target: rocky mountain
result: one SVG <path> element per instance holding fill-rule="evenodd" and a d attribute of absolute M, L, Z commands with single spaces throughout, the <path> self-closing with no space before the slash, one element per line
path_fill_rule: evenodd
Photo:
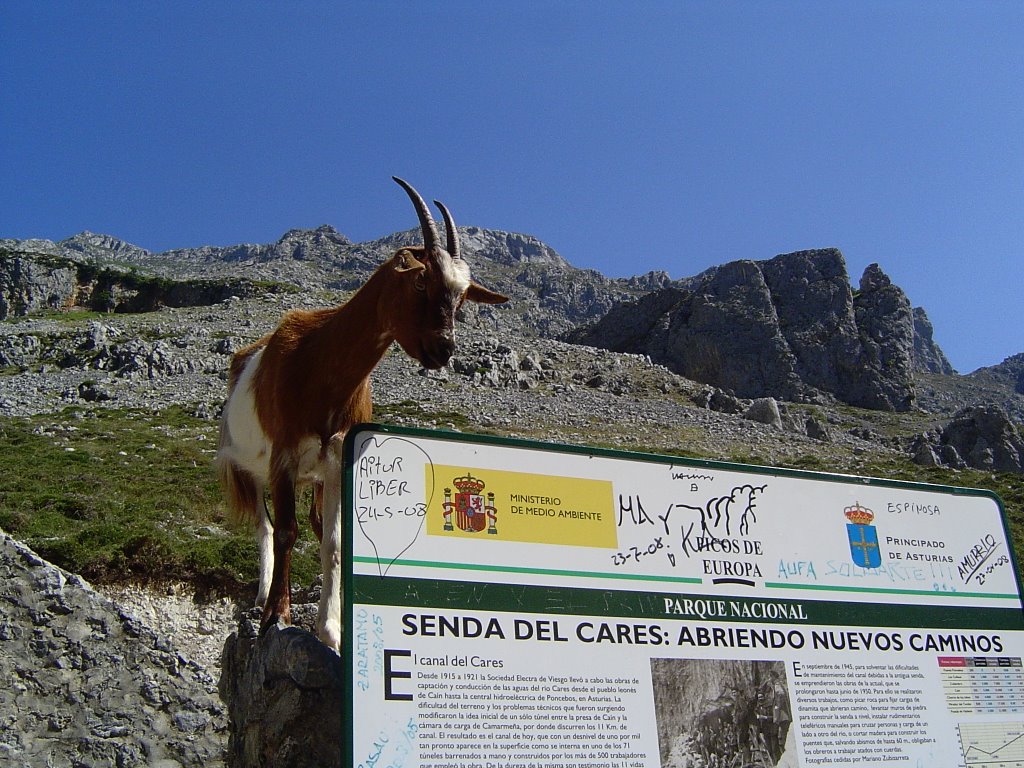
<path fill-rule="evenodd" d="M 94 260 L 82 261 L 63 255 L 0 248 L 0 320 L 47 311 L 68 311 L 86 309 L 102 312 L 148 312 L 163 306 L 178 307 L 214 304 L 231 296 L 248 296 L 280 289 L 278 285 L 260 285 L 244 279 L 222 278 L 171 279 L 154 274 L 144 274 L 135 267 L 103 265 Z"/>
<path fill-rule="evenodd" d="M 569 340 L 613 350 L 646 354 L 681 375 L 735 392 L 738 396 L 752 398 L 771 396 L 796 402 L 824 402 L 828 396 L 859 407 L 905 411 L 914 405 L 914 319 L 908 299 L 875 264 L 865 270 L 858 292 L 852 290 L 842 254 L 836 248 L 781 255 L 766 261 L 739 261 L 726 264 L 647 296 L 636 302 L 619 306 L 595 324 L 569 334 Z"/>
<path fill-rule="evenodd" d="M 64 253 L 71 254 L 81 254 L 84 258 L 105 259 L 114 262 L 132 262 L 146 259 L 151 255 L 149 251 L 111 236 L 85 231 L 58 243 Z"/>
<path fill-rule="evenodd" d="M 527 235 L 469 227 L 459 230 L 476 279 L 512 298 L 501 311 L 469 306 L 464 318 L 522 338 L 548 338 L 647 357 L 684 378 L 719 389 L 727 397 L 825 405 L 837 402 L 871 409 L 904 412 L 917 408 L 951 417 L 959 410 L 981 404 L 998 405 L 1015 421 L 1024 420 L 1024 364 L 1015 358 L 967 376 L 957 376 L 935 341 L 925 309 L 912 309 L 906 296 L 876 264 L 868 267 L 854 290 L 840 250 L 822 249 L 780 255 L 764 261 L 735 261 L 677 281 L 657 272 L 625 279 L 610 279 L 594 271 L 575 268 L 547 245 Z M 85 232 L 60 242 L 0 240 L 0 318 L 80 308 L 119 312 L 147 311 L 162 306 L 207 306 L 227 299 L 289 294 L 321 304 L 338 299 L 358 286 L 397 248 L 419 242 L 419 230 L 405 231 L 357 244 L 329 225 L 307 230 L 288 230 L 275 244 L 214 246 L 153 253 L 110 236 Z M 722 396 L 708 400 L 722 407 Z"/>
<path fill-rule="evenodd" d="M 72 262 L 91 269 L 185 281 L 209 281 L 232 284 L 234 290 L 248 293 L 254 285 L 312 292 L 352 290 L 362 284 L 375 268 L 399 248 L 421 242 L 419 229 L 400 232 L 372 241 L 357 244 L 327 225 L 310 230 L 291 230 L 274 244 L 257 245 L 247 244 L 180 249 L 155 254 L 115 238 L 86 232 L 60 242 L 36 240 L 0 240 L 0 318 L 36 310 L 90 305 L 78 295 L 73 274 L 51 275 L 58 266 L 69 269 Z M 669 283 L 668 275 L 659 272 L 627 279 L 609 279 L 594 271 L 574 268 L 547 245 L 528 235 L 468 227 L 460 230 L 466 257 L 474 266 L 474 275 L 485 284 L 514 298 L 515 313 L 506 313 L 506 322 L 524 335 L 554 336 L 569 331 L 581 322 L 599 318 L 616 303 L 630 300 Z M 29 303 L 19 297 L 26 295 L 36 297 Z"/>
<path fill-rule="evenodd" d="M 970 380 L 980 383 L 986 383 L 1005 388 L 1012 388 L 1014 393 L 1024 395 L 1024 352 L 1007 358 L 999 365 L 981 368 L 969 375 Z"/>
<path fill-rule="evenodd" d="M 935 413 L 950 413 L 980 404 L 994 404 L 1007 413 L 1013 421 L 1019 424 L 1024 422 L 1024 353 L 1009 357 L 997 365 L 984 367 L 966 375 L 948 374 L 936 374 L 919 370 L 914 373 L 919 408 Z"/>

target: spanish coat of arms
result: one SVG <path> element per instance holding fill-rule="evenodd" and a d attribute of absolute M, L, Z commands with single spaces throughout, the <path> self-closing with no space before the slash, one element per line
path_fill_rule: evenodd
<path fill-rule="evenodd" d="M 453 503 L 451 488 L 444 488 L 444 531 L 453 531 L 456 524 L 460 530 L 469 533 L 477 533 L 486 529 L 488 534 L 497 535 L 497 511 L 494 504 L 494 493 L 488 493 L 485 499 L 482 493 L 485 486 L 484 481 L 468 473 L 463 476 L 457 477 L 452 481 L 457 490 Z"/>

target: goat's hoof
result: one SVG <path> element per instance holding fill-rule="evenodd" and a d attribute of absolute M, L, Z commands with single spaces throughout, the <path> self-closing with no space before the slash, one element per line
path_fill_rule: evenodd
<path fill-rule="evenodd" d="M 278 623 L 277 617 L 272 617 L 269 619 L 266 618 L 261 621 L 259 632 L 260 637 L 264 636 L 270 628 Z"/>
<path fill-rule="evenodd" d="M 260 626 L 259 634 L 261 637 L 272 627 L 277 627 L 282 628 L 291 625 L 290 614 L 265 613 Z"/>
<path fill-rule="evenodd" d="M 318 628 L 317 635 L 321 642 L 339 654 L 342 640 L 342 633 L 340 624 L 333 622 L 328 622 L 325 626 Z"/>

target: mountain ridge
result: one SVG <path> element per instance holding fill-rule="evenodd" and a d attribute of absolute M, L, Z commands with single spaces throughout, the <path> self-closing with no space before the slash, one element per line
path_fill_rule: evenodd
<path fill-rule="evenodd" d="M 698 293 L 702 286 L 729 280 L 722 277 L 759 264 L 782 264 L 816 254 L 829 254 L 828 263 L 817 264 L 833 297 L 843 294 L 842 311 L 848 313 L 848 305 L 864 293 L 852 287 L 839 249 L 815 249 L 779 255 L 767 260 L 741 260 L 711 267 L 696 275 L 673 280 L 664 271 L 611 279 L 594 270 L 575 267 L 549 246 L 529 235 L 469 226 L 459 228 L 465 252 L 479 281 L 512 297 L 511 311 L 502 313 L 500 320 L 521 335 L 561 338 L 603 346 L 599 339 L 584 339 L 585 330 L 605 321 L 616 308 L 628 315 L 659 291 Z M 419 242 L 418 229 L 404 230 L 363 242 L 355 242 L 329 224 L 307 229 L 289 229 L 274 243 L 181 248 L 155 253 L 113 236 L 85 231 L 60 241 L 2 239 L 0 245 L 8 265 L 16 253 L 29 261 L 36 254 L 169 280 L 233 281 L 234 292 L 253 293 L 278 285 L 274 290 L 349 291 L 359 286 L 397 247 Z M 910 384 L 895 387 L 895 395 L 854 398 L 854 403 L 875 407 L 911 407 L 919 399 L 932 408 L 928 391 L 915 392 L 912 380 L 927 372 L 952 377 L 983 389 L 1014 390 L 1019 373 L 1001 373 L 1002 361 L 965 376 L 957 375 L 934 339 L 925 309 L 900 306 L 901 339 L 895 365 Z M 735 392 L 742 396 L 769 396 L 814 402 L 836 396 L 835 390 L 785 370 L 781 386 L 761 391 Z M 808 367 L 807 352 L 816 353 L 814 334 L 796 345 L 792 332 L 779 347 L 782 358 L 792 353 L 794 370 Z M 870 338 L 893 328 L 884 324 L 860 339 L 846 338 L 862 355 L 873 350 L 879 365 L 892 365 L 892 359 L 882 360 L 887 349 Z M 10 294 L 17 279 L 8 268 L 6 277 L 0 277 L 0 316 L 16 314 Z M 875 264 L 870 281 L 875 289 L 905 296 Z M 51 284 L 48 291 L 29 311 L 60 309 Z M 796 303 L 783 313 L 787 323 L 807 310 Z M 693 378 L 731 391 L 736 388 L 690 371 Z M 794 277 L 784 269 L 774 277 L 776 294 L 778 283 Z M 1009 410 L 1019 419 L 1024 410 L 1011 399 Z M 665 362 L 661 354 L 650 355 L 655 362 Z M 845 317 L 847 336 L 852 327 Z M 950 386 L 941 387 L 948 398 Z M 1008 398 L 1000 394 L 1004 408 Z"/>

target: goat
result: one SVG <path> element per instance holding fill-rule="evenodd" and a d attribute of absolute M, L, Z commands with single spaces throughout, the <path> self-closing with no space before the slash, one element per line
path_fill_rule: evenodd
<path fill-rule="evenodd" d="M 418 214 L 424 245 L 400 249 L 377 270 L 347 303 L 329 309 L 288 311 L 274 332 L 237 352 L 230 363 L 227 401 L 223 410 L 217 463 L 231 517 L 256 522 L 261 567 L 256 605 L 263 608 L 261 633 L 279 621 L 290 624 L 290 556 L 297 534 L 295 491 L 299 486 L 312 485 L 314 490 L 309 519 L 318 536 L 324 577 L 316 627 L 319 639 L 337 651 L 341 643 L 342 449 L 345 434 L 354 424 L 370 420 L 372 412 L 370 374 L 394 341 L 425 368 L 436 369 L 446 365 L 455 349 L 454 318 L 464 300 L 495 305 L 508 299 L 475 283 L 461 252 L 456 226 L 447 208 L 435 200 L 446 224 L 447 248 L 442 247 L 436 225 L 425 202 L 410 184 L 392 177 L 407 192 Z M 268 487 L 273 510 L 273 522 L 262 503 Z"/>

